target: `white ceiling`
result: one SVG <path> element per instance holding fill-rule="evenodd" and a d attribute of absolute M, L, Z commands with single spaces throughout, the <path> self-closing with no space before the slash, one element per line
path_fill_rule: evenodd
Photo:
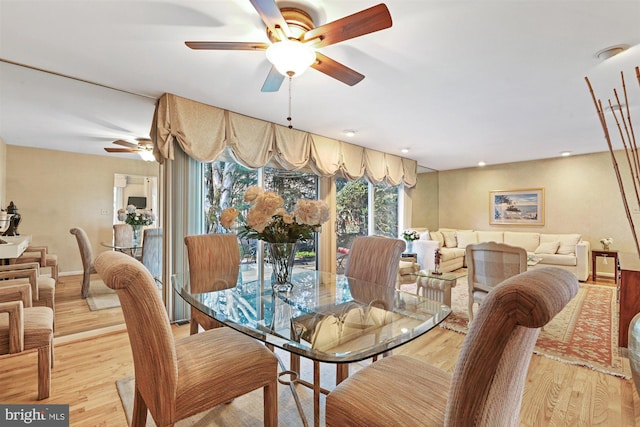
<path fill-rule="evenodd" d="M 607 147 L 584 78 L 588 75 L 599 98 L 608 99 L 614 87 L 620 87 L 620 70 L 625 72 L 633 117 L 639 117 L 640 96 L 633 70 L 640 62 L 640 1 L 444 0 L 386 0 L 394 25 L 388 29 L 323 48 L 321 52 L 367 76 L 353 88 L 312 69 L 293 81 L 293 127 L 402 156 L 400 148 L 411 149 L 405 156 L 417 160 L 419 165 L 438 170 L 472 167 L 480 160 L 493 164 L 554 157 L 566 150 L 579 154 L 606 151 Z M 271 66 L 261 51 L 194 51 L 183 45 L 186 40 L 233 41 L 267 41 L 264 25 L 248 0 L 114 0 L 110 1 L 0 0 L 0 137 L 7 144 L 102 155 L 113 140 L 147 137 L 156 98 L 167 92 L 286 126 L 288 95 L 286 80 L 278 93 L 262 93 L 260 89 Z M 374 0 L 299 0 L 321 25 L 377 4 Z M 594 53 L 618 43 L 632 46 L 627 51 L 602 63 Z M 358 132 L 351 140 L 342 134 L 347 128 Z M 79 81 L 37 70 L 45 70 L 86 81 Z"/>

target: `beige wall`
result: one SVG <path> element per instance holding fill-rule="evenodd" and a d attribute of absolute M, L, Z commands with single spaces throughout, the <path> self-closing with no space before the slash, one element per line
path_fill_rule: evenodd
<path fill-rule="evenodd" d="M 6 145 L 6 188 L 7 204 L 13 200 L 23 218 L 18 228 L 21 235 L 31 234 L 34 244 L 48 245 L 52 253 L 58 253 L 60 272 L 82 272 L 82 265 L 75 237 L 68 232 L 71 227 L 80 227 L 86 231 L 92 243 L 94 255 L 107 249 L 100 245 L 100 241 L 112 241 L 114 173 L 148 176 L 158 176 L 159 165 L 154 162 L 145 162 L 141 160 L 126 160 L 116 157 L 87 155 Z"/>
<path fill-rule="evenodd" d="M 5 209 L 8 204 L 6 197 L 6 164 L 7 166 L 6 157 L 6 145 L 0 137 L 0 208 Z"/>
<path fill-rule="evenodd" d="M 419 173 L 416 186 L 412 194 L 412 220 L 410 226 L 417 228 L 426 228 L 432 230 L 437 230 L 439 222 L 438 215 L 438 188 L 439 176 L 438 172 Z"/>
<path fill-rule="evenodd" d="M 635 244 L 625 212 L 609 152 L 594 154 L 465 169 L 438 172 L 438 227 L 483 230 L 535 231 L 545 233 L 579 233 L 591 243 L 592 248 L 601 248 L 599 240 L 605 237 L 613 237 L 614 241 L 612 248 L 625 252 L 635 252 Z M 527 189 L 525 188 L 545 188 L 545 226 L 511 226 L 489 225 L 489 191 L 498 190 Z M 425 179 L 421 174 L 418 184 L 418 191 L 432 192 L 432 178 Z M 598 271 L 613 273 L 613 262 L 603 265 L 599 258 Z M 415 227 L 430 223 L 430 219 L 421 222 L 414 206 L 413 220 Z M 625 192 L 635 198 L 632 187 Z M 424 199 L 430 199 L 433 194 L 428 194 Z M 640 217 L 639 213 L 632 216 L 636 219 Z"/>

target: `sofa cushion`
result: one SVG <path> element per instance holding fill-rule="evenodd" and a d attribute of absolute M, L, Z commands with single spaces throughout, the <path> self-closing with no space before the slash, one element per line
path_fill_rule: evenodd
<path fill-rule="evenodd" d="M 575 254 L 576 250 L 576 245 L 580 242 L 581 238 L 581 234 L 540 234 L 540 241 L 543 242 L 555 241 L 556 240 L 560 242 L 560 245 L 556 253 L 566 255 Z"/>
<path fill-rule="evenodd" d="M 434 232 L 430 232 L 430 236 L 431 240 L 434 240 L 439 242 L 439 246 L 441 249 L 444 245 L 444 237 L 440 231 L 432 231 Z"/>
<path fill-rule="evenodd" d="M 534 254 L 538 258 L 542 260 L 536 265 L 537 267 L 544 266 L 554 265 L 565 266 L 577 266 L 577 257 L 574 255 L 548 254 Z"/>
<path fill-rule="evenodd" d="M 553 241 L 551 242 L 541 242 L 539 246 L 535 249 L 535 254 L 555 254 L 560 246 L 560 242 L 558 241 Z"/>
<path fill-rule="evenodd" d="M 463 258 L 465 254 L 465 249 L 457 248 L 445 248 L 447 247 L 440 249 L 441 256 L 440 260 L 442 264 L 443 263 L 450 260 L 457 258 Z"/>
<path fill-rule="evenodd" d="M 504 243 L 513 246 L 524 248 L 528 252 L 534 252 L 539 245 L 540 241 L 540 233 L 524 232 L 512 232 L 504 231 Z"/>
<path fill-rule="evenodd" d="M 476 232 L 472 231 L 457 231 L 456 234 L 457 247 L 465 249 L 468 244 L 474 244 L 478 243 L 478 237 Z"/>
<path fill-rule="evenodd" d="M 444 238 L 444 246 L 448 248 L 453 248 L 457 247 L 456 234 L 456 232 L 447 230 L 446 231 L 440 230 Z"/>
<path fill-rule="evenodd" d="M 504 235 L 503 231 L 477 231 L 478 243 L 493 242 L 499 243 L 503 243 Z"/>

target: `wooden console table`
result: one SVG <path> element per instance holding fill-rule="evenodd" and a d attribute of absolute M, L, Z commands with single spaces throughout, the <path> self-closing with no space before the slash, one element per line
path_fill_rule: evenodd
<path fill-rule="evenodd" d="M 600 250 L 592 249 L 592 281 L 596 281 L 596 257 L 612 258 L 614 261 L 614 270 L 618 265 L 618 250 Z"/>

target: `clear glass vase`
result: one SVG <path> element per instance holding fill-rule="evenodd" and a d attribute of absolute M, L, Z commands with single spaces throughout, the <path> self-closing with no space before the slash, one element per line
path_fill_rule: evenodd
<path fill-rule="evenodd" d="M 142 232 L 142 225 L 131 225 L 131 226 L 133 230 L 133 236 L 132 240 L 133 246 L 140 246 L 141 242 Z"/>
<path fill-rule="evenodd" d="M 297 243 L 267 243 L 269 255 L 269 261 L 272 266 L 272 270 L 271 283 L 274 291 L 281 292 L 291 291 L 293 284 L 291 279 Z"/>

